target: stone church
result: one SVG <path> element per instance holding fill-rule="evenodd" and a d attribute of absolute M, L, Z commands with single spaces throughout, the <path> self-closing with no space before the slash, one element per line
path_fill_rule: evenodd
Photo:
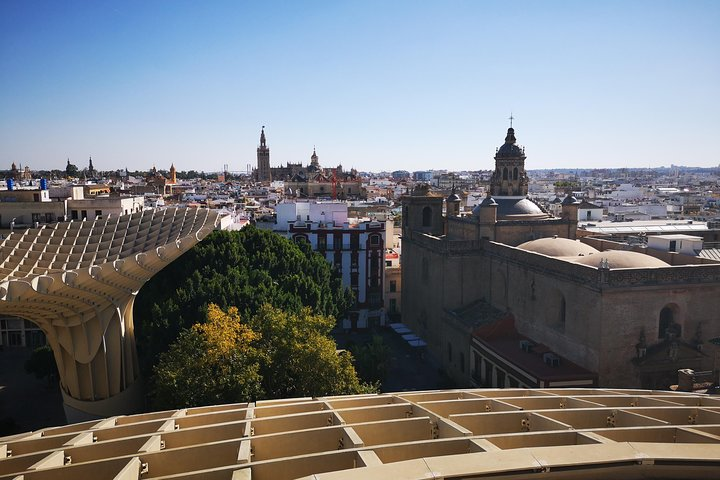
<path fill-rule="evenodd" d="M 718 348 L 713 341 L 720 337 L 720 263 L 686 255 L 642 249 L 591 237 L 576 240 L 578 200 L 568 195 L 557 218 L 527 197 L 528 189 L 524 148 L 518 146 L 513 127 L 495 154 L 495 168 L 487 197 L 470 213 L 461 212 L 459 195 L 442 196 L 433 194 L 426 186 L 419 186 L 403 199 L 402 301 L 404 322 L 428 343 L 428 350 L 442 362 L 443 369 L 460 385 L 511 387 L 618 387 L 666 388 L 677 379 L 677 369 L 715 370 L 720 366 Z"/>

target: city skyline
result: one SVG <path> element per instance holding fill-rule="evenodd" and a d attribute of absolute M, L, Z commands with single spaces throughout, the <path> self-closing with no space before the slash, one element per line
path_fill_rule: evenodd
<path fill-rule="evenodd" d="M 456 2 L 420 5 L 407 2 L 304 2 L 297 4 L 186 3 L 96 2 L 4 2 L 0 7 L 0 165 L 21 164 L 36 170 L 63 168 L 67 158 L 81 167 L 91 155 L 98 170 L 166 168 L 173 162 L 179 170 L 218 171 L 227 163 L 234 172 L 254 168 L 261 125 L 265 125 L 272 167 L 291 162 L 308 163 L 315 145 L 322 164 L 366 171 L 447 169 L 452 170 L 492 170 L 495 148 L 501 145 L 512 113 L 519 145 L 527 145 L 527 169 L 680 166 L 715 167 L 720 157 L 707 143 L 720 127 L 715 111 L 720 107 L 720 34 L 715 27 L 720 17 L 720 5 L 715 2 L 543 3 Z"/>

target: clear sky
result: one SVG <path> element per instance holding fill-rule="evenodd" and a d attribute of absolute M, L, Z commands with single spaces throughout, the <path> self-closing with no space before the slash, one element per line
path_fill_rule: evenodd
<path fill-rule="evenodd" d="M 168 167 L 173 162 L 179 170 L 218 171 L 227 163 L 234 172 L 255 165 L 260 126 L 265 125 L 273 166 L 296 161 L 308 162 L 315 144 L 322 166 L 354 167 L 360 170 L 491 169 L 495 148 L 502 144 L 512 111 L 519 144 L 526 146 L 527 168 L 640 167 L 668 165 L 718 166 L 720 130 L 720 1 L 352 1 L 140 1 L 0 0 L 0 169 L 8 169 L 12 161 L 38 169 L 63 168 L 67 158 L 82 168 L 91 154 L 97 169 Z"/>

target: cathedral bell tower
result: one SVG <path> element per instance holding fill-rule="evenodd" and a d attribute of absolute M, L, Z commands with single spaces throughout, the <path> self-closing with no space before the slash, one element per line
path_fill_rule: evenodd
<path fill-rule="evenodd" d="M 272 178 L 270 166 L 270 151 L 266 143 L 266 139 L 263 126 L 261 131 L 260 144 L 257 150 L 257 169 L 256 173 L 258 182 L 271 182 Z"/>
<path fill-rule="evenodd" d="M 443 235 L 445 231 L 444 221 L 442 213 L 444 200 L 442 196 L 432 193 L 428 184 L 420 184 L 416 185 L 412 193 L 402 197 L 402 229 L 403 235 L 407 238 L 412 236 L 413 232 L 423 233 L 438 236 Z"/>
<path fill-rule="evenodd" d="M 496 167 L 491 179 L 490 191 L 493 197 L 503 196 L 506 197 L 525 197 L 528 193 L 528 178 L 525 169 L 525 157 L 524 149 L 516 145 L 516 140 L 514 130 L 511 126 L 507 132 L 504 144 L 497 149 L 495 157 Z"/>

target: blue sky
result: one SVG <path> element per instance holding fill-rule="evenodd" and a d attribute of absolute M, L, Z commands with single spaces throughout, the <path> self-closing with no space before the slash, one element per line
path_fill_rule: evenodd
<path fill-rule="evenodd" d="M 235 171 L 254 166 L 260 127 L 265 124 L 273 165 L 309 160 L 314 144 L 323 166 L 355 167 L 360 170 L 491 169 L 495 148 L 503 142 L 511 110 L 519 144 L 526 146 L 527 168 L 642 167 L 676 164 L 717 167 L 720 159 L 714 140 L 720 138 L 720 2 L 716 1 L 436 1 L 282 1 L 67 1 L 1 0 L 0 5 L 0 169 L 14 161 L 35 169 L 62 168 L 67 158 L 82 168 L 91 154 L 97 169 L 168 167 L 172 161 L 181 170 L 217 171 L 226 163 Z"/>

